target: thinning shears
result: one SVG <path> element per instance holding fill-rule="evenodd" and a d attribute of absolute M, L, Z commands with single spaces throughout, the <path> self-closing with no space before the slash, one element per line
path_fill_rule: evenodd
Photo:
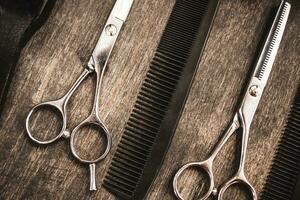
<path fill-rule="evenodd" d="M 243 99 L 230 125 L 212 151 L 209 157 L 205 160 L 201 162 L 193 162 L 183 165 L 177 172 L 173 180 L 173 186 L 174 192 L 177 198 L 182 200 L 184 199 L 179 190 L 179 179 L 185 170 L 190 169 L 190 168 L 201 169 L 207 173 L 210 181 L 208 191 L 203 195 L 201 199 L 207 199 L 212 195 L 217 195 L 218 199 L 222 199 L 225 191 L 231 186 L 235 184 L 241 184 L 247 186 L 255 200 L 258 198 L 254 187 L 250 184 L 245 175 L 244 169 L 246 157 L 246 153 L 250 128 L 252 121 L 268 79 L 277 53 L 286 25 L 291 7 L 289 3 L 282 1 L 272 25 L 267 38 L 257 62 L 250 81 L 248 85 Z M 221 149 L 227 141 L 238 129 L 242 129 L 242 143 L 239 163 L 239 167 L 234 175 L 218 189 L 214 186 L 213 161 Z"/>
<path fill-rule="evenodd" d="M 90 174 L 90 190 L 96 190 L 95 169 L 95 164 L 105 158 L 109 152 L 111 148 L 112 139 L 110 134 L 106 127 L 100 118 L 99 111 L 99 100 L 101 85 L 102 81 L 109 57 L 122 27 L 127 18 L 133 3 L 133 0 L 117 0 L 109 16 L 95 48 L 84 70 L 67 93 L 62 97 L 56 100 L 42 103 L 35 106 L 29 113 L 26 120 L 26 128 L 29 138 L 39 144 L 49 144 L 54 142 L 63 137 L 66 138 L 70 138 L 70 145 L 71 151 L 75 158 L 84 163 L 89 164 Z M 96 86 L 93 107 L 90 115 L 70 132 L 67 130 L 67 106 L 70 98 L 82 82 L 92 73 L 96 73 Z M 87 160 L 80 157 L 75 149 L 74 142 L 76 133 L 85 126 L 97 126 L 102 134 L 104 134 L 106 139 L 106 147 L 103 153 L 98 158 L 91 160 Z M 33 113 L 46 107 L 52 107 L 60 113 L 62 118 L 62 128 L 55 138 L 47 140 L 40 140 L 33 136 L 30 126 L 30 120 Z"/>

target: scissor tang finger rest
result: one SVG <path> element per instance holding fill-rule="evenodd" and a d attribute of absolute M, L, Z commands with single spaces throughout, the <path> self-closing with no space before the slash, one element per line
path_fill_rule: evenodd
<path fill-rule="evenodd" d="M 98 162 L 102 161 L 108 154 L 111 148 L 112 140 L 111 136 L 108 130 L 100 119 L 97 115 L 92 113 L 90 116 L 76 127 L 72 131 L 70 139 L 70 143 L 71 151 L 73 155 L 79 162 L 84 163 L 89 165 L 90 175 L 90 190 L 96 190 L 96 181 L 95 164 Z M 105 137 L 106 141 L 106 146 L 104 152 L 103 152 L 95 159 L 88 160 L 81 157 L 80 156 L 76 150 L 75 144 L 76 136 L 79 132 L 81 128 L 82 129 L 87 126 L 95 126 L 99 130 L 98 131 L 100 135 Z"/>

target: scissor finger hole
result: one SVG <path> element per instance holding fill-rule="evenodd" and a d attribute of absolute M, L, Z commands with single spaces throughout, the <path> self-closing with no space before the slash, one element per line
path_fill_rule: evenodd
<path fill-rule="evenodd" d="M 63 117 L 61 113 L 56 107 L 48 105 L 41 105 L 36 107 L 30 112 L 28 117 L 26 126 L 30 136 L 39 141 L 50 141 L 56 139 L 61 132 L 63 128 Z"/>
<path fill-rule="evenodd" d="M 230 199 L 234 196 L 238 196 L 240 200 L 248 200 L 253 199 L 253 194 L 250 187 L 243 182 L 235 182 L 226 188 L 221 195 L 222 199 L 227 200 L 225 199 Z"/>
<path fill-rule="evenodd" d="M 208 192 L 210 187 L 211 182 L 210 181 L 210 177 L 207 171 L 200 167 L 195 165 L 193 165 L 184 170 L 178 179 L 177 182 L 178 189 L 180 194 L 183 199 L 200 199 L 205 196 Z"/>
<path fill-rule="evenodd" d="M 108 134 L 106 129 L 98 125 L 94 124 L 86 124 L 82 126 L 72 135 L 71 140 L 73 148 L 73 154 L 74 152 L 81 161 L 87 161 L 87 162 L 91 161 L 96 161 L 107 154 L 108 147 L 110 138 L 108 138 Z"/>

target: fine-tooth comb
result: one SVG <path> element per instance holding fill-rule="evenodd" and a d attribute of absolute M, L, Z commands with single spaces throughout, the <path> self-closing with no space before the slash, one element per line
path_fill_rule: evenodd
<path fill-rule="evenodd" d="M 287 119 L 284 132 L 278 147 L 274 158 L 272 164 L 271 169 L 267 177 L 266 183 L 263 190 L 261 194 L 261 200 L 300 200 L 300 87 L 299 85 L 297 93 Z"/>
<path fill-rule="evenodd" d="M 176 2 L 151 64 L 136 100 L 134 107 L 125 127 L 124 132 L 104 181 L 104 187 L 121 199 L 134 200 L 140 200 L 145 198 L 153 182 L 159 171 L 175 131 L 192 84 L 193 78 L 197 70 L 204 47 L 210 31 L 219 2 L 218 0 L 178 0 Z"/>

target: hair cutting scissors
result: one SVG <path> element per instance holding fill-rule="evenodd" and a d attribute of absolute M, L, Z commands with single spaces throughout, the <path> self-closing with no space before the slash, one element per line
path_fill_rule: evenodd
<path fill-rule="evenodd" d="M 290 4 L 283 1 L 280 6 L 265 43 L 257 62 L 253 74 L 249 83 L 243 99 L 238 110 L 235 114 L 232 122 L 219 141 L 216 145 L 208 158 L 201 162 L 193 162 L 183 165 L 177 172 L 173 180 L 173 186 L 174 192 L 177 198 L 182 200 L 184 199 L 180 193 L 178 184 L 178 180 L 183 173 L 185 171 L 190 168 L 201 169 L 207 173 L 209 178 L 209 188 L 208 190 L 201 199 L 206 199 L 212 195 L 217 195 L 218 199 L 222 199 L 225 191 L 234 184 L 242 184 L 248 187 L 252 193 L 253 199 L 257 200 L 257 195 L 254 187 L 250 184 L 245 175 L 244 170 L 249 133 L 251 124 L 269 76 L 278 50 L 285 29 L 290 9 Z M 242 143 L 238 171 L 224 184 L 218 190 L 214 185 L 213 162 L 218 153 L 227 141 L 238 129 L 242 129 Z"/>
<path fill-rule="evenodd" d="M 123 25 L 126 20 L 132 6 L 134 0 L 117 0 L 109 16 L 95 48 L 83 72 L 82 73 L 70 89 L 65 95 L 57 100 L 42 103 L 32 108 L 27 117 L 26 122 L 26 129 L 30 139 L 39 144 L 49 144 L 56 141 L 62 137 L 66 138 L 70 138 L 70 145 L 72 154 L 81 162 L 84 163 L 89 164 L 90 172 L 90 190 L 96 190 L 95 171 L 95 164 L 105 158 L 111 149 L 111 135 L 102 121 L 101 121 L 99 113 L 99 100 L 101 84 L 107 64 L 110 55 L 120 31 Z M 70 132 L 67 129 L 67 105 L 71 96 L 72 96 L 74 92 L 89 74 L 96 73 L 96 86 L 93 107 L 90 115 Z M 75 136 L 78 130 L 86 126 L 93 126 L 91 125 L 97 126 L 105 136 L 107 141 L 105 150 L 99 157 L 93 160 L 87 160 L 80 157 L 76 151 L 74 144 Z M 30 128 L 30 119 L 33 113 L 45 107 L 52 107 L 61 113 L 62 120 L 62 127 L 58 135 L 54 138 L 42 141 L 34 137 Z"/>

